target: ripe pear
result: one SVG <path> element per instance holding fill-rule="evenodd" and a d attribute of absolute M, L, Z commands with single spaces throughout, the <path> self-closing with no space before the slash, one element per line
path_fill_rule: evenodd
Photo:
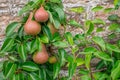
<path fill-rule="evenodd" d="M 31 35 L 37 35 L 41 30 L 41 25 L 35 21 L 33 19 L 32 21 L 33 13 L 31 12 L 29 17 L 27 21 L 24 26 L 24 30 L 26 34 Z"/>
<path fill-rule="evenodd" d="M 41 22 L 46 22 L 48 20 L 49 16 L 48 12 L 45 10 L 43 6 L 42 6 L 36 11 L 34 16 L 36 21 Z"/>
<path fill-rule="evenodd" d="M 33 55 L 33 61 L 38 64 L 43 64 L 47 62 L 49 57 L 48 52 L 47 54 L 46 48 L 44 44 L 42 44 L 42 48 L 41 51 L 37 52 L 36 51 Z"/>
<path fill-rule="evenodd" d="M 52 23 L 48 22 L 47 26 L 48 26 L 52 34 L 52 35 L 57 32 L 59 31 L 54 27 L 54 25 Z"/>

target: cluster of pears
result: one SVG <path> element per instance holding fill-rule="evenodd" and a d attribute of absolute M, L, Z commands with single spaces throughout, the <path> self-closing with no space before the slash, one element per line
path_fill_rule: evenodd
<path fill-rule="evenodd" d="M 27 21 L 26 22 L 24 26 L 24 32 L 28 35 L 33 35 L 34 36 L 40 33 L 41 31 L 41 29 L 42 25 L 41 27 L 40 23 L 47 22 L 49 18 L 49 14 L 48 13 L 44 8 L 42 5 L 35 13 L 31 12 L 29 16 Z M 52 60 L 48 58 L 50 57 L 49 56 L 46 49 L 46 48 L 44 44 L 42 44 L 42 48 L 41 51 L 35 52 L 33 55 L 33 61 L 38 64 L 43 64 L 47 62 L 49 60 L 47 59 Z M 48 22 L 48 26 L 52 34 L 54 34 L 57 30 L 57 28 L 56 30 L 52 23 Z M 32 19 L 34 16 L 35 20 L 32 20 Z M 50 62 L 51 64 L 51 61 Z"/>

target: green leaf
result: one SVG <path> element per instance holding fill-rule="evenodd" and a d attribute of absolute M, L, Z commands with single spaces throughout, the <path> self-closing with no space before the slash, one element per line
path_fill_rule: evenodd
<path fill-rule="evenodd" d="M 56 79 L 60 71 L 60 67 L 61 68 L 59 63 L 58 62 L 54 64 L 53 67 L 53 71 L 54 77 L 53 75 L 54 80 Z"/>
<path fill-rule="evenodd" d="M 20 58 L 24 61 L 26 61 L 27 56 L 26 47 L 26 46 L 22 44 L 18 46 L 18 51 Z"/>
<path fill-rule="evenodd" d="M 98 62 L 96 66 L 97 71 L 98 70 L 101 69 L 105 66 L 104 61 L 105 60 L 102 60 Z"/>
<path fill-rule="evenodd" d="M 77 58 L 76 60 L 77 66 L 80 66 L 84 64 L 86 62 L 81 58 Z"/>
<path fill-rule="evenodd" d="M 5 71 L 5 75 L 4 75 L 6 79 L 7 79 L 12 76 L 15 72 L 17 68 L 17 65 L 13 63 L 8 63 L 6 66 Z"/>
<path fill-rule="evenodd" d="M 113 31 L 117 30 L 118 27 L 119 29 L 119 24 L 115 23 L 112 23 L 111 25 L 110 23 L 109 30 Z"/>
<path fill-rule="evenodd" d="M 60 33 L 58 33 L 58 32 L 54 34 L 53 37 L 52 42 L 59 41 L 63 40 L 62 39 Z"/>
<path fill-rule="evenodd" d="M 44 68 L 40 68 L 39 75 L 41 79 L 42 80 L 47 80 L 46 77 L 46 72 Z"/>
<path fill-rule="evenodd" d="M 96 18 L 98 19 L 94 19 L 92 22 L 92 23 L 97 24 L 101 24 L 105 25 L 106 24 L 105 21 L 101 20 L 103 19 Z"/>
<path fill-rule="evenodd" d="M 73 43 L 74 45 L 73 38 L 73 37 L 71 33 L 70 32 L 66 32 L 64 36 L 65 36 L 66 39 L 72 47 Z"/>
<path fill-rule="evenodd" d="M 54 9 L 57 13 L 59 17 L 61 23 L 64 23 L 63 20 L 64 22 L 65 16 L 63 9 L 57 5 L 54 5 L 53 7 Z M 58 28 L 57 27 L 57 29 L 58 29 Z"/>
<path fill-rule="evenodd" d="M 80 77 L 80 80 L 92 80 L 89 75 L 84 75 Z"/>
<path fill-rule="evenodd" d="M 95 36 L 95 38 L 94 36 L 92 40 L 97 44 L 104 50 L 106 49 L 105 44 L 105 43 L 102 37 Z"/>
<path fill-rule="evenodd" d="M 116 46 L 111 44 L 106 44 L 106 46 L 108 50 L 120 53 L 120 49 Z"/>
<path fill-rule="evenodd" d="M 28 80 L 43 80 L 41 79 L 40 79 L 39 75 L 35 73 L 29 73 L 28 76 Z"/>
<path fill-rule="evenodd" d="M 89 71 L 85 69 L 80 69 L 79 72 L 79 74 L 88 75 L 89 73 Z"/>
<path fill-rule="evenodd" d="M 59 21 L 56 17 L 53 17 L 53 23 L 56 29 L 59 29 L 61 25 Z"/>
<path fill-rule="evenodd" d="M 76 64 L 73 60 L 72 62 L 70 62 L 68 69 L 68 80 L 71 80 L 73 75 L 74 75 L 74 73 L 77 67 L 77 62 Z"/>
<path fill-rule="evenodd" d="M 70 11 L 78 13 L 83 13 L 85 11 L 84 7 L 80 6 L 80 7 L 71 8 Z"/>
<path fill-rule="evenodd" d="M 94 53 L 96 50 L 97 52 L 97 49 L 93 47 L 86 47 L 84 50 L 85 54 Z"/>
<path fill-rule="evenodd" d="M 20 74 L 14 74 L 10 80 L 25 80 L 24 74 L 22 73 L 18 73 Z"/>
<path fill-rule="evenodd" d="M 27 2 L 29 3 L 25 5 L 18 13 L 19 17 L 20 16 L 25 13 L 29 11 L 34 9 L 35 8 L 39 6 L 39 4 L 40 4 L 44 1 L 42 0 L 43 1 L 39 0 L 34 0 L 29 2 Z"/>
<path fill-rule="evenodd" d="M 50 30 L 47 25 L 46 25 L 42 27 L 45 35 L 49 38 L 50 42 L 52 39 L 52 34 Z"/>
<path fill-rule="evenodd" d="M 49 43 L 49 40 L 47 36 L 45 35 L 40 35 L 40 41 L 43 43 Z"/>
<path fill-rule="evenodd" d="M 6 36 L 10 36 L 14 31 L 16 28 L 17 26 L 18 28 L 19 23 L 17 22 L 13 22 L 9 24 L 6 29 Z"/>
<path fill-rule="evenodd" d="M 50 2 L 57 3 L 61 3 L 61 0 L 50 0 Z"/>
<path fill-rule="evenodd" d="M 111 72 L 111 74 L 112 80 L 118 80 L 118 79 L 120 76 L 120 60 L 116 61 L 116 62 Z"/>
<path fill-rule="evenodd" d="M 56 47 L 63 48 L 68 47 L 68 42 L 64 41 L 56 41 L 58 42 L 54 42 L 53 45 Z"/>
<path fill-rule="evenodd" d="M 97 52 L 94 53 L 95 56 L 106 61 L 113 61 L 111 57 L 106 53 L 97 51 Z"/>
<path fill-rule="evenodd" d="M 10 38 L 9 38 L 5 39 L 5 40 L 2 46 L 0 51 L 1 53 L 4 52 L 9 52 L 7 51 L 11 50 L 11 48 L 12 48 L 14 43 L 14 39 Z"/>
<path fill-rule="evenodd" d="M 28 62 L 24 62 L 22 66 L 22 69 L 26 71 L 31 71 L 29 72 L 34 71 L 40 70 L 39 69 L 39 67 L 34 63 L 30 61 L 26 61 Z"/>
<path fill-rule="evenodd" d="M 69 21 L 68 24 L 75 27 L 80 27 L 81 29 L 82 25 L 77 22 L 76 21 L 72 19 L 72 20 Z"/>
<path fill-rule="evenodd" d="M 92 11 L 97 12 L 103 9 L 103 7 L 101 6 L 97 6 L 93 8 L 92 7 Z"/>
<path fill-rule="evenodd" d="M 104 9 L 105 14 L 106 13 L 109 13 L 113 11 L 115 9 L 113 8 L 108 8 Z"/>
<path fill-rule="evenodd" d="M 58 52 L 60 53 L 58 53 L 60 61 L 60 66 L 63 66 L 65 62 L 65 58 L 66 52 L 64 49 L 59 49 Z"/>
<path fill-rule="evenodd" d="M 96 32 L 100 32 L 104 31 L 103 27 L 98 27 L 96 31 Z"/>
<path fill-rule="evenodd" d="M 91 34 L 93 32 L 94 28 L 94 24 L 92 23 L 90 23 L 89 28 L 87 32 L 87 34 Z"/>
<path fill-rule="evenodd" d="M 120 0 L 114 0 L 114 4 L 115 6 L 118 5 L 120 6 Z"/>
<path fill-rule="evenodd" d="M 0 74 L 0 78 L 1 80 L 5 80 L 4 77 L 3 73 L 1 71 Z"/>
<path fill-rule="evenodd" d="M 92 56 L 92 53 L 88 54 L 86 54 L 85 57 L 85 65 L 88 70 L 90 70 L 90 64 Z"/>
<path fill-rule="evenodd" d="M 108 20 L 113 21 L 117 21 L 119 18 L 119 16 L 115 14 L 113 14 L 109 16 L 108 19 Z"/>
<path fill-rule="evenodd" d="M 41 51 L 41 45 L 40 38 L 38 37 L 36 37 L 36 41 L 37 51 Z"/>
<path fill-rule="evenodd" d="M 107 79 L 108 80 L 108 75 L 104 73 L 100 72 L 97 72 L 93 74 L 93 75 L 95 79 L 96 80 L 106 80 Z"/>

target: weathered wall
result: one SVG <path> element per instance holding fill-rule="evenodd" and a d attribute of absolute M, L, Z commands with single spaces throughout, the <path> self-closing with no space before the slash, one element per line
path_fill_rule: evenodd
<path fill-rule="evenodd" d="M 6 27 L 10 22 L 15 21 L 20 19 L 20 17 L 17 17 L 17 13 L 25 4 L 28 0 L 0 0 L 0 47 L 4 38 L 5 30 Z M 91 12 L 91 8 L 97 5 L 103 5 L 108 7 L 112 6 L 111 5 L 109 1 L 113 2 L 111 1 L 113 0 L 63 0 L 64 5 L 65 9 L 65 11 L 67 14 L 68 19 L 74 18 L 75 19 L 79 22 L 83 22 L 84 20 L 84 14 L 80 15 L 81 14 L 76 14 L 69 11 L 69 8 L 73 7 L 77 7 L 82 6 L 86 8 L 86 13 L 87 11 L 88 17 L 86 18 L 91 19 L 92 19 L 97 16 L 98 17 L 102 17 L 103 19 L 107 18 L 105 17 L 106 15 L 99 13 L 95 13 Z M 72 32 L 73 34 L 75 33 L 79 33 L 82 32 L 78 29 L 74 29 L 69 26 L 68 26 L 67 30 Z"/>

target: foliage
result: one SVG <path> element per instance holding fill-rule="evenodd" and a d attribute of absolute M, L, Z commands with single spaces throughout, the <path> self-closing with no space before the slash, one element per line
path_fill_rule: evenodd
<path fill-rule="evenodd" d="M 99 32 L 105 31 L 97 26 L 102 25 L 105 27 L 107 26 L 106 22 L 101 19 L 88 20 L 86 19 L 83 24 L 78 23 L 78 22 L 73 19 L 68 22 L 67 22 L 65 14 L 63 10 L 62 0 L 31 0 L 20 10 L 19 15 L 23 15 L 23 19 L 19 22 L 14 22 L 9 24 L 6 29 L 6 37 L 0 51 L 1 56 L 4 56 L 6 60 L 3 62 L 1 62 L 2 67 L 0 66 L 2 73 L 0 73 L 3 79 L 8 80 L 8 79 L 13 80 L 66 80 L 70 80 L 75 77 L 75 80 L 79 80 L 77 75 L 81 75 L 80 79 L 83 80 L 116 80 L 120 79 L 120 42 L 119 38 L 116 42 L 112 43 L 108 41 L 106 41 L 103 37 L 93 34 Z M 28 17 L 26 17 L 31 10 L 34 11 L 34 10 L 39 8 L 39 5 L 44 5 L 45 9 L 48 11 L 49 15 L 49 21 L 54 25 L 56 29 L 58 29 L 62 26 L 70 25 L 83 30 L 83 33 L 79 34 L 75 34 L 74 37 L 71 32 L 69 32 L 65 31 L 62 36 L 57 32 L 54 34 L 52 34 L 48 26 L 47 27 L 47 22 L 43 23 L 39 23 L 42 25 L 42 32 L 35 36 L 27 35 L 24 32 L 24 28 L 23 30 L 24 24 L 25 24 Z M 41 49 L 41 44 L 44 43 L 47 47 L 47 52 L 48 50 L 50 56 L 53 55 L 57 57 L 57 63 L 51 64 L 48 62 L 44 64 L 37 64 L 32 60 L 32 56 L 34 52 L 42 50 Z M 112 14 L 107 18 L 111 21 L 111 25 L 110 23 L 108 29 L 113 33 L 108 33 L 108 37 L 111 41 L 112 40 L 118 36 L 116 35 L 120 33 L 120 30 L 119 21 L 120 17 L 118 15 Z M 101 11 L 102 10 L 108 13 L 115 10 L 119 8 L 120 4 L 120 0 L 115 0 L 114 2 L 115 8 L 105 8 L 101 6 L 97 6 L 93 8 L 92 9 L 93 12 Z M 98 58 L 100 60 L 97 65 L 95 69 L 95 71 L 99 71 L 101 72 L 95 72 L 93 73 L 92 69 L 91 62 L 94 58 Z M 78 8 L 72 8 L 69 10 L 77 13 L 81 13 L 86 11 L 85 10 L 82 6 Z M 68 72 L 68 76 L 60 76 L 60 71 L 65 68 L 66 68 Z M 56 54 L 52 52 L 50 47 L 55 47 L 57 51 Z M 71 51 L 69 52 L 65 51 L 67 47 Z M 80 58 L 80 55 L 84 55 L 84 58 Z M 85 68 L 84 68 L 80 66 L 85 66 Z M 16 28 L 18 28 L 17 32 Z M 101 71 L 101 69 L 105 69 L 103 70 Z M 109 36 L 112 35 L 112 37 Z"/>

